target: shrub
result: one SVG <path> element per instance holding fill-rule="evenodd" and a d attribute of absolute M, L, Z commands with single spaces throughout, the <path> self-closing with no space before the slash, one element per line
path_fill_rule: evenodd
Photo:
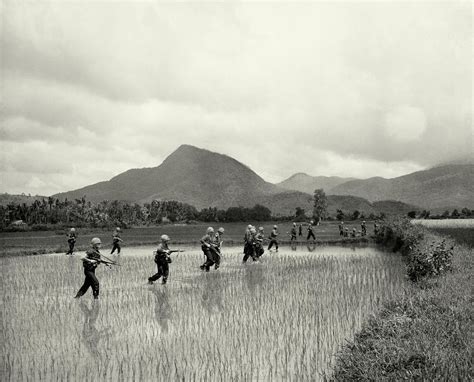
<path fill-rule="evenodd" d="M 415 282 L 419 281 L 424 278 L 439 275 L 444 272 L 451 270 L 451 261 L 454 247 L 444 239 L 429 233 L 421 225 L 414 225 L 407 219 L 392 219 L 383 221 L 375 238 L 376 242 L 390 248 L 395 252 L 400 252 L 406 257 L 407 269 L 407 274 L 410 279 Z"/>

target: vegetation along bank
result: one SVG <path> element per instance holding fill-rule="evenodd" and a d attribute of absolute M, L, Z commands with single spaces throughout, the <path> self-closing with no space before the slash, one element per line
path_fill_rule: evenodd
<path fill-rule="evenodd" d="M 412 281 L 407 292 L 402 298 L 387 303 L 377 315 L 371 317 L 351 342 L 344 346 L 337 356 L 333 373 L 328 380 L 472 380 L 474 375 L 473 370 L 473 310 L 472 285 L 473 263 L 472 248 L 465 246 L 418 225 L 413 225 L 407 220 L 397 220 L 384 223 L 376 238 L 379 243 L 403 254 L 406 261 L 407 277 Z"/>

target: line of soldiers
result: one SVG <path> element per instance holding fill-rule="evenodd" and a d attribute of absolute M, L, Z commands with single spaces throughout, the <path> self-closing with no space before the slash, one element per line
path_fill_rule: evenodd
<path fill-rule="evenodd" d="M 338 226 L 340 236 L 345 237 L 357 237 L 358 235 L 362 237 L 367 235 L 367 229 L 366 222 L 362 220 L 361 226 L 361 230 L 358 232 L 356 228 L 354 226 L 351 233 L 349 233 L 349 228 L 344 226 L 344 223 L 345 222 L 341 221 Z M 377 222 L 374 222 L 374 235 L 377 235 L 378 231 L 378 227 Z"/>
<path fill-rule="evenodd" d="M 114 232 L 112 236 L 112 249 L 110 253 L 110 254 L 114 254 L 114 253 L 117 249 L 117 254 L 120 254 L 121 250 L 121 243 L 123 243 L 123 241 L 120 236 L 121 228 L 117 227 Z M 70 228 L 70 230 L 68 234 L 67 233 L 68 239 L 68 244 L 69 248 L 67 252 L 66 251 L 66 255 L 73 255 L 75 245 L 77 238 L 77 236 L 75 228 Z"/>
<path fill-rule="evenodd" d="M 95 270 L 101 263 L 109 267 L 112 265 L 119 265 L 114 261 L 104 256 L 100 253 L 101 239 L 96 237 L 91 240 L 91 249 L 86 251 L 86 255 L 82 258 L 85 278 L 84 282 L 74 298 L 79 298 L 85 294 L 91 286 L 94 299 L 98 299 L 99 293 L 99 282 L 95 274 Z M 225 231 L 221 226 L 215 234 L 213 227 L 208 227 L 205 234 L 200 241 L 202 250 L 205 257 L 205 262 L 199 268 L 208 273 L 213 265 L 216 271 L 220 266 L 222 254 L 221 249 L 223 241 L 222 238 Z M 170 237 L 164 233 L 160 238 L 160 243 L 154 253 L 154 260 L 157 266 L 157 273 L 147 278 L 150 285 L 162 277 L 162 284 L 166 284 L 169 276 L 169 264 L 172 263 L 171 254 L 177 252 L 184 252 L 181 250 L 171 250 L 169 247 Z M 254 262 L 258 262 L 260 257 L 265 253 L 264 244 L 265 236 L 263 227 L 259 227 L 258 232 L 253 225 L 248 225 L 244 235 L 244 256 L 242 262 L 245 264 L 250 257 Z M 271 251 L 274 245 L 276 252 L 278 252 L 278 238 L 279 234 L 277 225 L 274 225 L 272 230 L 268 238 L 269 242 L 267 249 Z M 119 255 L 121 239 L 119 235 L 120 228 L 117 228 L 114 233 L 114 237 L 113 247 L 111 254 L 117 249 Z M 313 228 L 314 221 L 311 221 L 308 226 L 308 232 L 307 241 L 311 238 L 315 239 Z M 347 236 L 348 228 L 344 226 L 344 222 L 340 222 L 339 229 L 341 236 Z M 296 223 L 294 223 L 290 232 L 291 237 L 290 242 L 296 240 Z M 69 240 L 76 240 L 75 229 L 71 228 Z M 365 220 L 361 224 L 363 237 L 367 234 Z M 378 233 L 378 226 L 374 222 L 374 233 Z M 70 249 L 68 253 L 72 254 L 73 248 L 70 242 Z"/>

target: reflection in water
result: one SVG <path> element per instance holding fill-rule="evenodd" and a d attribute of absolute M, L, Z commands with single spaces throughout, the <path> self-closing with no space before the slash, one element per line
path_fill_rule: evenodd
<path fill-rule="evenodd" d="M 264 266 L 261 264 L 250 264 L 245 267 L 244 279 L 248 289 L 252 293 L 262 286 L 264 283 L 264 272 L 263 274 Z"/>
<path fill-rule="evenodd" d="M 206 272 L 203 276 L 203 283 L 202 304 L 203 308 L 210 314 L 218 313 L 222 311 L 224 307 L 222 302 L 223 286 L 222 274 L 215 273 L 211 274 Z"/>
<path fill-rule="evenodd" d="M 167 333 L 169 329 L 169 322 L 172 317 L 172 310 L 171 306 L 169 302 L 169 293 L 167 288 L 156 288 L 154 287 L 149 290 L 154 294 L 155 300 L 155 319 L 160 326 L 162 331 L 165 333 Z"/>
<path fill-rule="evenodd" d="M 96 322 L 99 314 L 100 306 L 99 300 L 93 301 L 90 309 L 85 301 L 81 299 L 80 307 L 84 315 L 84 322 L 82 334 L 82 339 L 88 350 L 94 358 L 98 357 L 100 353 L 98 349 L 100 340 L 110 336 L 110 328 L 106 328 L 101 331 L 97 330 L 96 326 Z"/>
<path fill-rule="evenodd" d="M 313 244 L 307 244 L 307 249 L 310 253 L 311 252 L 315 251 L 316 247 L 316 244 L 312 243 Z"/>

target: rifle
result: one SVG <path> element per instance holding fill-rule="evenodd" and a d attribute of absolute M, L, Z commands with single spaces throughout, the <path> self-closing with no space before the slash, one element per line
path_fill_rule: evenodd
<path fill-rule="evenodd" d="M 179 257 L 179 253 L 184 252 L 185 252 L 185 250 L 179 249 L 177 250 L 168 250 L 164 251 L 168 257 L 173 253 L 178 253 L 177 257 L 178 255 Z M 153 250 L 153 255 L 156 257 L 158 253 L 157 253 L 156 249 L 154 252 Z"/>
<path fill-rule="evenodd" d="M 98 261 L 101 263 L 108 265 L 114 265 L 121 266 L 121 264 L 119 264 L 113 260 L 109 258 L 104 255 L 101 255 L 101 257 Z"/>

